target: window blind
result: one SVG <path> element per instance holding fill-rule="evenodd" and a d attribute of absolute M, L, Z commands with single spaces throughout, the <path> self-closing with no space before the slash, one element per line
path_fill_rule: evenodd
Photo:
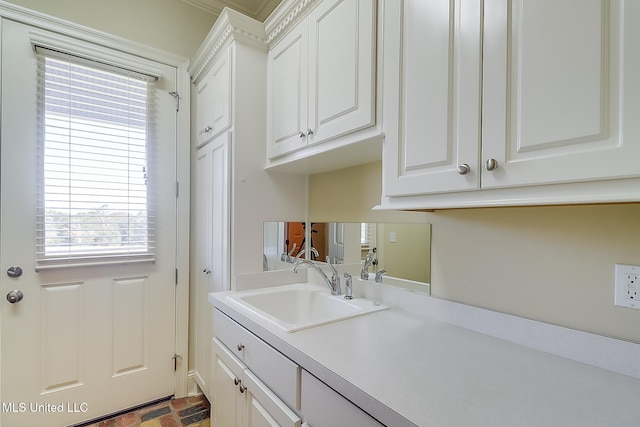
<path fill-rule="evenodd" d="M 153 142 L 154 123 L 153 80 L 136 72 L 47 49 L 35 49 L 38 53 L 38 210 L 36 220 L 37 269 L 65 266 L 143 261 L 153 261 L 155 257 L 155 211 L 153 192 Z"/>

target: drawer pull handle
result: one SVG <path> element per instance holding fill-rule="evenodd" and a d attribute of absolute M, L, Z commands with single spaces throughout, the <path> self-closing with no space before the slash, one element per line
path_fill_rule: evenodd
<path fill-rule="evenodd" d="M 242 351 L 244 349 L 244 345 L 242 344 L 238 344 L 237 346 L 237 350 L 240 351 Z"/>
<path fill-rule="evenodd" d="M 240 393 L 244 393 L 247 388 L 248 387 L 246 387 L 241 384 L 239 386 Z"/>

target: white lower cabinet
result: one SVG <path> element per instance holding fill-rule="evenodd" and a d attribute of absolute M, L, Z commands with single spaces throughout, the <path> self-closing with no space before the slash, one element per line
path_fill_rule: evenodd
<path fill-rule="evenodd" d="M 301 427 L 301 418 L 285 405 L 279 397 L 264 384 L 248 367 L 232 354 L 230 350 L 215 337 L 213 343 L 212 396 L 213 400 L 212 425 L 219 427 Z"/>
<path fill-rule="evenodd" d="M 211 397 L 212 403 L 212 427 L 260 427 L 264 426 L 297 427 L 335 427 L 339 426 L 360 427 L 379 427 L 383 425 L 331 388 L 219 310 L 213 309 L 214 335 L 212 342 Z"/>
<path fill-rule="evenodd" d="M 303 370 L 302 372 L 301 397 L 301 411 L 304 417 L 306 424 L 310 427 L 333 427 L 338 426 L 361 427 L 381 427 L 381 424 L 365 412 L 338 393 L 329 387 L 309 373 Z"/>

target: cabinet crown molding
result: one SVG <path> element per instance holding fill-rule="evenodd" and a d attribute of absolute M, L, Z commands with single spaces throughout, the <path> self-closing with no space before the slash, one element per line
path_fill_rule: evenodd
<path fill-rule="evenodd" d="M 197 82 L 200 76 L 202 76 L 224 46 L 232 40 L 239 41 L 252 45 L 260 49 L 267 50 L 267 42 L 264 27 L 262 23 L 233 10 L 225 7 L 219 17 L 194 56 L 187 70 L 189 73 L 193 82 Z"/>
<path fill-rule="evenodd" d="M 267 36 L 267 43 L 271 44 L 286 34 L 287 30 L 293 27 L 303 18 L 307 15 L 307 14 L 319 0 L 284 0 L 266 20 L 264 25 Z"/>

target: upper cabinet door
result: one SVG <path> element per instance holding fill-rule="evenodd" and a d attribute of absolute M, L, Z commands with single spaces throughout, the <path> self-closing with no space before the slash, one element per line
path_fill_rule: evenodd
<path fill-rule="evenodd" d="M 309 14 L 309 96 L 308 125 L 306 131 L 308 135 L 308 144 L 313 144 L 343 135 L 373 125 L 375 121 L 375 71 L 376 27 L 375 0 L 324 0 Z"/>
<path fill-rule="evenodd" d="M 232 82 L 231 75 L 231 48 L 225 50 L 215 62 L 207 73 L 196 86 L 196 107 L 197 145 L 200 146 L 213 138 L 228 128 L 231 124 L 231 86 Z"/>
<path fill-rule="evenodd" d="M 274 158 L 306 145 L 307 120 L 308 52 L 307 45 L 308 27 L 305 20 L 284 37 L 269 53 L 268 59 L 269 89 L 268 98 L 270 102 L 267 109 L 268 119 L 268 158 Z"/>
<path fill-rule="evenodd" d="M 630 1 L 584 0 L 555 0 L 523 1 L 485 0 L 484 81 L 482 143 L 482 160 L 496 159 L 499 168 L 483 174 L 482 184 L 484 188 L 597 180 L 640 175 L 640 51 L 637 45 L 640 38 L 640 4 Z"/>
<path fill-rule="evenodd" d="M 480 184 L 479 160 L 480 132 L 481 56 L 481 3 L 476 0 L 400 0 L 386 3 L 383 22 L 384 60 L 383 130 L 386 138 L 384 146 L 384 188 L 386 196 L 397 196 L 478 189 Z"/>

